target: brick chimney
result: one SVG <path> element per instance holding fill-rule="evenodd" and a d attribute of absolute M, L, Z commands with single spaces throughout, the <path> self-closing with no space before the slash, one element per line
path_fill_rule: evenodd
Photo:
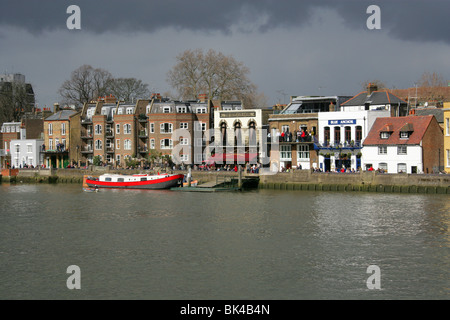
<path fill-rule="evenodd" d="M 376 84 L 370 83 L 368 85 L 367 91 L 367 95 L 370 96 L 373 92 L 378 90 L 378 86 Z"/>
<path fill-rule="evenodd" d="M 204 102 L 208 100 L 208 98 L 207 94 L 200 94 L 198 95 L 198 99 L 200 102 Z"/>

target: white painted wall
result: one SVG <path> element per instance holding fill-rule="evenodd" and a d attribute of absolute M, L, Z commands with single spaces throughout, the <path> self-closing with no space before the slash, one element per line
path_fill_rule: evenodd
<path fill-rule="evenodd" d="M 407 173 L 411 173 L 411 167 L 416 165 L 417 169 L 417 173 L 423 173 L 423 168 L 422 147 L 418 145 L 414 145 L 410 146 L 408 144 L 407 149 L 407 155 L 398 155 L 397 150 L 397 146 L 387 146 L 387 154 L 380 155 L 379 152 L 378 146 L 364 146 L 362 152 L 362 167 L 364 170 L 369 163 L 373 166 L 374 170 L 378 170 L 380 167 L 380 163 L 386 163 L 388 167 L 387 173 L 398 173 L 398 163 L 405 163 L 407 167 Z"/>
<path fill-rule="evenodd" d="M 10 146 L 11 162 L 11 166 L 14 165 L 16 169 L 22 166 L 22 168 L 25 164 L 29 165 L 38 166 L 42 164 L 40 157 L 40 151 L 43 144 L 45 140 L 37 139 L 24 139 L 22 140 L 11 140 Z M 17 146 L 19 147 L 17 150 Z M 19 150 L 19 152 L 16 151 Z"/>

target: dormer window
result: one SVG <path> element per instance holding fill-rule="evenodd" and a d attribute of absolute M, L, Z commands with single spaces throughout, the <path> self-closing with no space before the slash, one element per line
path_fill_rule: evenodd
<path fill-rule="evenodd" d="M 403 139 L 408 139 L 409 137 L 409 132 L 400 132 L 400 138 Z"/>
<path fill-rule="evenodd" d="M 381 132 L 380 134 L 380 138 L 383 139 L 388 139 L 390 136 L 390 132 Z"/>

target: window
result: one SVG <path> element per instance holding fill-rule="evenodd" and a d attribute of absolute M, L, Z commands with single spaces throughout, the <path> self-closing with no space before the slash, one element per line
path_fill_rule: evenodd
<path fill-rule="evenodd" d="M 101 134 L 102 132 L 102 126 L 100 125 L 95 125 L 95 134 Z"/>
<path fill-rule="evenodd" d="M 447 156 L 447 167 L 450 167 L 450 150 L 448 149 L 446 150 Z"/>
<path fill-rule="evenodd" d="M 123 114 L 123 108 L 118 108 L 118 110 L 117 114 L 119 115 Z"/>
<path fill-rule="evenodd" d="M 356 126 L 355 137 L 355 141 L 360 142 L 362 139 L 362 126 Z"/>
<path fill-rule="evenodd" d="M 297 156 L 298 160 L 309 160 L 310 156 L 309 149 L 309 145 L 297 145 Z"/>
<path fill-rule="evenodd" d="M 162 139 L 160 142 L 160 148 L 163 149 L 172 149 L 173 144 L 172 139 Z"/>
<path fill-rule="evenodd" d="M 206 131 L 206 123 L 202 122 L 195 122 L 195 130 L 198 131 Z"/>
<path fill-rule="evenodd" d="M 155 149 L 155 139 L 150 139 L 150 149 Z"/>
<path fill-rule="evenodd" d="M 116 149 L 120 149 L 120 139 L 116 139 Z"/>
<path fill-rule="evenodd" d="M 399 163 L 397 167 L 398 167 L 398 168 L 397 172 L 400 173 L 406 173 L 407 171 L 407 167 L 405 163 Z"/>
<path fill-rule="evenodd" d="M 160 133 L 172 133 L 173 129 L 173 124 L 171 123 L 161 123 L 160 126 Z"/>
<path fill-rule="evenodd" d="M 49 143 L 48 150 L 53 150 L 53 139 L 49 139 Z"/>
<path fill-rule="evenodd" d="M 130 107 L 126 109 L 126 114 L 133 114 L 134 110 L 134 108 L 132 107 Z"/>
<path fill-rule="evenodd" d="M 188 123 L 184 122 L 183 122 L 181 123 L 180 124 L 180 128 L 183 129 L 188 129 Z"/>
<path fill-rule="evenodd" d="M 180 155 L 180 161 L 185 162 L 189 161 L 189 155 L 187 154 L 182 154 L 184 155 Z"/>
<path fill-rule="evenodd" d="M 120 164 L 121 157 L 118 153 L 118 155 L 116 155 L 116 160 L 117 164 Z"/>
<path fill-rule="evenodd" d="M 52 135 L 53 133 L 53 128 L 52 123 L 49 123 L 48 126 L 48 135 Z M 7 128 L 9 129 L 9 127 Z M 9 130 L 7 131 L 9 132 Z"/>
<path fill-rule="evenodd" d="M 409 137 L 409 132 L 405 132 L 404 131 L 400 132 L 400 138 L 403 139 L 408 139 Z"/>
<path fill-rule="evenodd" d="M 338 143 L 341 141 L 341 128 L 337 126 L 335 127 L 334 128 L 334 140 L 337 144 Z"/>
<path fill-rule="evenodd" d="M 120 124 L 116 124 L 116 134 L 120 134 Z"/>
<path fill-rule="evenodd" d="M 163 108 L 163 113 L 170 113 L 171 111 L 171 107 L 170 106 L 166 106 L 164 107 Z"/>
<path fill-rule="evenodd" d="M 387 146 L 379 146 L 378 149 L 378 154 L 381 155 L 386 155 L 387 153 Z"/>
<path fill-rule="evenodd" d="M 324 127 L 324 142 L 326 146 L 327 146 L 330 140 L 330 127 Z"/>
<path fill-rule="evenodd" d="M 281 145 L 280 147 L 281 151 L 281 155 L 280 159 L 283 160 L 291 160 L 291 145 Z"/>
<path fill-rule="evenodd" d="M 449 136 L 450 134 L 450 118 L 446 118 L 446 135 Z"/>
<path fill-rule="evenodd" d="M 124 149 L 127 150 L 131 150 L 131 140 L 127 139 L 125 140 L 124 141 Z"/>
<path fill-rule="evenodd" d="M 177 107 L 177 112 L 180 113 L 186 113 L 187 111 L 187 107 L 185 106 L 181 106 Z"/>
<path fill-rule="evenodd" d="M 388 171 L 388 167 L 387 163 L 379 163 L 378 168 L 378 169 L 382 170 L 386 172 Z"/>
<path fill-rule="evenodd" d="M 285 132 L 290 131 L 289 129 L 289 125 L 282 125 L 281 130 L 281 132 Z"/>
<path fill-rule="evenodd" d="M 402 146 L 398 146 L 397 149 L 397 154 L 400 155 L 407 155 L 407 146 L 405 145 L 400 145 Z"/>
<path fill-rule="evenodd" d="M 32 153 L 32 145 L 28 144 L 27 147 L 27 153 Z"/>
<path fill-rule="evenodd" d="M 197 113 L 206 113 L 206 107 L 197 107 L 196 112 Z"/>
<path fill-rule="evenodd" d="M 98 150 L 102 150 L 102 140 L 96 140 L 95 143 L 95 149 Z"/>
<path fill-rule="evenodd" d="M 155 133 L 155 127 L 154 123 L 150 123 L 150 133 Z"/>
<path fill-rule="evenodd" d="M 187 138 L 180 138 L 180 144 L 183 145 L 188 145 L 189 141 L 189 139 Z"/>
<path fill-rule="evenodd" d="M 346 142 L 350 142 L 352 140 L 351 137 L 351 128 L 350 126 L 346 126 L 344 129 L 345 139 Z"/>
<path fill-rule="evenodd" d="M 124 124 L 123 126 L 124 130 L 124 134 L 131 134 L 131 125 L 129 124 Z"/>
<path fill-rule="evenodd" d="M 388 132 L 381 132 L 380 134 L 380 138 L 383 139 L 388 139 L 390 137 L 390 133 Z"/>
<path fill-rule="evenodd" d="M 62 123 L 61 126 L 61 133 L 62 135 L 66 135 L 66 123 Z"/>

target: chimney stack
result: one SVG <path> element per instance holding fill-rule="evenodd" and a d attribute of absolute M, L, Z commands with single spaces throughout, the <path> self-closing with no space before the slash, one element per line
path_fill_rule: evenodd
<path fill-rule="evenodd" d="M 378 90 L 378 88 L 376 84 L 370 83 L 369 84 L 367 89 L 368 93 L 367 95 L 370 96 L 373 92 Z"/>

